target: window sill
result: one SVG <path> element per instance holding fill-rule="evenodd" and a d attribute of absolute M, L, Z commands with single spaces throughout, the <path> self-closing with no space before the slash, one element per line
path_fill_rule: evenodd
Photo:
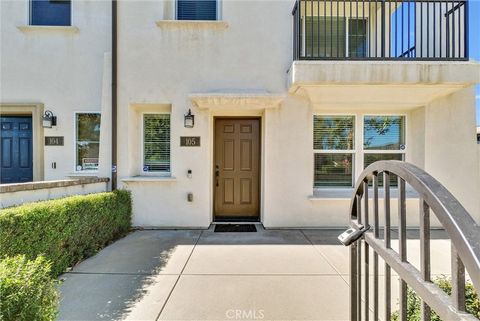
<path fill-rule="evenodd" d="M 21 31 L 25 33 L 30 32 L 50 32 L 69 33 L 77 33 L 79 32 L 79 28 L 75 26 L 54 26 L 34 25 L 24 25 L 20 26 L 16 26 Z"/>
<path fill-rule="evenodd" d="M 228 28 L 229 26 L 227 22 L 219 20 L 162 20 L 155 23 L 161 29 L 166 29 L 164 30 L 172 29 L 196 30 L 201 29 L 224 30 Z"/>
<path fill-rule="evenodd" d="M 311 201 L 334 200 L 349 200 L 353 197 L 354 188 L 323 189 L 318 189 L 314 189 L 313 194 L 307 197 Z M 406 188 L 406 199 L 418 199 L 419 197 L 417 192 L 410 188 Z M 398 189 L 392 186 L 390 195 L 392 199 L 393 198 L 398 198 Z M 379 199 L 383 199 L 384 192 L 383 187 L 379 187 Z M 369 187 L 369 197 L 372 198 L 373 193 L 373 189 Z"/>
<path fill-rule="evenodd" d="M 97 177 L 98 175 L 98 171 L 80 171 L 76 172 L 73 172 L 68 174 L 67 176 L 70 177 Z"/>
<path fill-rule="evenodd" d="M 308 199 L 312 201 L 316 201 L 330 199 L 347 200 L 351 199 L 353 192 L 353 188 L 340 188 L 334 189 L 336 188 L 328 189 L 322 189 L 318 188 L 320 189 L 314 189 L 313 194 L 309 196 L 308 195 Z"/>
<path fill-rule="evenodd" d="M 177 181 L 176 177 L 170 176 L 132 176 L 134 177 L 130 177 L 122 178 L 121 181 L 125 183 L 138 182 L 175 182 Z"/>

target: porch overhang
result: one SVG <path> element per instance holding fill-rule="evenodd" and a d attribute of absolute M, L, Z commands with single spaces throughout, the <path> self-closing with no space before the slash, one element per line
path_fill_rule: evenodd
<path fill-rule="evenodd" d="M 192 105 L 200 109 L 222 110 L 229 109 L 236 110 L 240 109 L 247 110 L 258 110 L 274 108 L 278 108 L 285 97 L 284 95 L 265 93 L 207 93 L 193 94 L 189 95 Z"/>
<path fill-rule="evenodd" d="M 351 108 L 379 108 L 392 107 L 408 109 L 423 106 L 438 98 L 445 96 L 480 82 L 480 65 L 473 62 L 419 62 L 361 61 L 295 61 L 288 72 L 289 76 L 289 94 L 306 97 L 314 104 L 335 107 L 341 106 Z"/>

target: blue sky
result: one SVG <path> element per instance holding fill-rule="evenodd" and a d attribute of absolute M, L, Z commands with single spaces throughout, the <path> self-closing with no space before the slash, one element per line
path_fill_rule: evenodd
<path fill-rule="evenodd" d="M 413 5 L 409 7 L 407 5 L 404 9 L 403 5 L 393 14 L 392 19 L 393 40 L 391 50 L 397 55 L 399 55 L 415 44 L 413 31 L 411 32 L 410 43 L 408 45 L 408 34 L 404 33 L 401 29 L 396 30 L 395 22 L 395 18 L 401 21 L 403 16 L 405 26 L 408 25 L 408 16 L 410 16 L 411 20 L 410 24 L 413 25 L 414 9 Z M 480 63 L 480 0 L 469 0 L 469 21 L 470 25 L 469 30 L 469 56 Z M 476 111 L 477 109 L 476 118 L 477 126 L 480 126 L 480 84 L 476 86 Z M 410 10 L 411 15 L 408 15 L 408 10 Z"/>
<path fill-rule="evenodd" d="M 469 21 L 470 25 L 469 30 L 469 35 L 470 39 L 469 41 L 470 57 L 480 62 L 480 33 L 479 35 L 480 27 L 480 0 L 469 0 Z M 477 112 L 476 116 L 477 126 L 480 126 L 480 85 L 477 85 L 476 90 L 476 108 Z"/>

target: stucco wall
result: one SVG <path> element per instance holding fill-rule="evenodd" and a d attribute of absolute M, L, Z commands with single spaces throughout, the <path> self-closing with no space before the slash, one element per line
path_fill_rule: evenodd
<path fill-rule="evenodd" d="M 345 190 L 343 198 L 313 197 L 312 115 L 317 112 L 365 114 L 405 114 L 407 118 L 407 160 L 438 173 L 454 166 L 455 161 L 446 157 L 436 165 L 432 155 L 439 155 L 467 137 L 463 131 L 449 137 L 445 131 L 446 146 L 432 152 L 431 147 L 436 128 L 442 128 L 449 118 L 431 119 L 430 101 L 460 89 L 476 76 L 462 77 L 462 70 L 471 70 L 471 66 L 461 65 L 457 67 L 414 64 L 375 63 L 376 68 L 370 68 L 368 62 L 330 64 L 325 62 L 309 72 L 305 68 L 306 76 L 338 79 L 348 77 L 361 80 L 353 86 L 326 87 L 316 93 L 314 86 L 307 94 L 287 93 L 290 88 L 287 72 L 291 67 L 291 9 L 294 1 L 222 1 L 221 22 L 198 23 L 163 20 L 173 18 L 172 2 L 135 1 L 119 3 L 119 122 L 118 126 L 119 140 L 118 171 L 120 186 L 133 192 L 134 225 L 165 227 L 207 227 L 213 219 L 213 138 L 214 116 L 258 116 L 262 118 L 261 220 L 266 227 L 309 227 L 342 226 L 347 224 L 351 190 Z M 141 112 L 171 112 L 171 156 L 172 178 L 145 179 L 131 178 L 141 174 Z M 201 109 L 193 106 L 189 96 L 198 93 L 259 93 L 263 92 L 283 94 L 287 98 L 276 108 L 257 108 L 232 104 L 207 106 Z M 179 146 L 180 136 L 200 136 L 202 146 L 193 148 Z M 409 225 L 417 224 L 418 202 L 414 199 L 408 199 Z M 195 117 L 195 127 L 190 129 L 183 128 L 183 117 L 190 107 Z M 445 184 L 460 193 L 459 178 L 443 177 Z M 469 208 L 476 212 L 476 202 L 468 192 L 463 196 Z M 468 122 L 469 112 L 460 112 L 455 118 L 457 124 Z M 187 202 L 187 193 L 194 193 L 194 202 Z M 396 83 L 378 81 L 393 76 Z M 470 91 L 460 91 L 458 96 L 471 96 Z M 392 201 L 392 214 L 396 215 L 396 202 Z M 193 170 L 193 178 L 187 178 L 187 169 Z M 290 83 L 297 81 L 290 69 Z M 469 156 L 462 147 L 459 157 Z M 399 72 L 390 72 L 390 64 Z M 361 166 L 363 159 L 357 159 L 357 165 Z M 351 100 L 338 101 L 340 96 Z"/>
<path fill-rule="evenodd" d="M 470 87 L 441 99 L 434 101 L 426 107 L 425 124 L 425 169 L 448 188 L 453 195 L 458 198 L 464 207 L 480 222 L 480 189 L 478 149 L 475 138 L 476 129 L 475 118 L 475 101 L 474 88 Z"/>
<path fill-rule="evenodd" d="M 111 3 L 107 1 L 88 1 L 82 0 L 72 1 L 72 25 L 78 28 L 77 31 L 60 27 L 50 28 L 18 28 L 28 25 L 28 1 L 24 1 L 0 1 L 0 30 L 1 44 L 0 67 L 0 104 L 13 103 L 42 103 L 45 110 L 51 110 L 57 117 L 57 126 L 51 129 L 44 129 L 44 136 L 64 136 L 64 146 L 43 146 L 43 137 L 40 141 L 44 150 L 44 180 L 61 179 L 75 170 L 74 146 L 74 111 L 100 111 L 102 103 L 102 82 L 104 62 L 104 53 L 111 51 Z M 52 169 L 52 162 L 56 162 L 56 169 Z"/>
<path fill-rule="evenodd" d="M 171 143 L 172 175 L 176 178 L 175 182 L 130 183 L 121 185 L 133 191 L 135 216 L 133 224 L 177 226 L 208 226 L 212 219 L 212 189 L 211 185 L 212 163 L 212 148 L 210 143 L 213 131 L 213 113 L 208 110 L 201 111 L 197 108 L 192 108 L 195 117 L 195 128 L 189 129 L 183 128 L 183 115 L 192 107 L 188 96 L 193 93 L 202 93 L 215 91 L 236 92 L 267 91 L 273 93 L 286 93 L 286 72 L 291 62 L 291 15 L 292 1 L 279 1 L 274 4 L 268 1 L 222 1 L 222 16 L 228 27 L 214 24 L 201 26 L 187 22 L 175 22 L 166 26 L 159 26 L 155 23 L 166 17 L 171 18 L 166 3 L 150 1 L 140 1 L 119 4 L 119 113 L 119 140 L 122 144 L 119 149 L 119 180 L 140 173 L 141 165 L 137 160 L 141 141 L 131 138 L 140 136 L 135 128 L 140 126 L 140 118 L 136 117 L 135 104 L 153 104 L 158 106 L 157 110 L 162 111 L 165 104 L 171 105 Z M 179 136 L 201 136 L 200 148 L 180 148 Z M 194 195 L 194 202 L 188 204 L 186 195 L 191 191 Z M 194 172 L 191 180 L 186 177 L 188 168 Z M 227 111 L 218 114 L 232 115 L 232 111 Z"/>
<path fill-rule="evenodd" d="M 103 192 L 107 191 L 108 183 L 108 179 L 86 179 L 85 183 L 75 180 L 68 180 L 44 182 L 32 183 L 13 184 L 3 185 L 0 195 L 0 208 L 3 208 L 16 205 L 21 205 L 25 203 L 47 200 L 60 198 L 75 195 L 81 195 L 93 193 Z M 46 185 L 44 186 L 36 186 L 38 185 Z"/>
<path fill-rule="evenodd" d="M 429 171 L 450 189 L 479 219 L 479 171 L 477 149 L 469 140 L 473 123 L 473 91 L 463 88 L 478 80 L 478 68 L 469 63 L 369 62 L 302 62 L 292 66 L 292 0 L 262 1 L 221 1 L 221 22 L 196 22 L 174 21 L 174 1 L 118 1 L 118 169 L 119 187 L 131 190 L 133 195 L 134 225 L 164 227 L 207 227 L 213 219 L 213 139 L 214 119 L 218 116 L 256 116 L 262 119 L 261 219 L 267 227 L 309 227 L 342 226 L 346 225 L 351 190 L 345 190 L 342 198 L 313 197 L 312 115 L 316 113 L 381 114 L 405 114 L 407 118 L 407 160 Z M 21 31 L 17 27 L 27 23 L 27 1 L 0 1 L 2 39 L 0 103 L 38 102 L 58 116 L 58 127 L 44 130 L 46 136 L 65 136 L 65 147 L 44 147 L 45 160 L 44 169 L 46 179 L 62 178 L 74 171 L 74 111 L 102 111 L 100 173 L 107 176 L 110 171 L 110 70 L 110 20 L 110 1 L 72 1 L 73 23 L 79 31 L 37 30 Z M 131 179 L 142 174 L 141 118 L 142 112 L 171 112 L 171 178 Z M 270 93 L 286 96 L 279 106 L 226 104 L 196 107 L 189 97 L 199 93 L 261 94 Z M 180 147 L 180 136 L 201 136 L 201 147 Z M 408 199 L 409 224 L 415 224 L 418 208 L 415 200 Z M 195 117 L 195 128 L 183 128 L 183 117 L 190 107 Z M 187 202 L 187 193 L 194 193 L 194 202 Z M 355 162 L 361 168 L 363 161 L 360 156 Z M 193 173 L 193 178 L 186 178 L 189 168 Z M 51 162 L 57 162 L 57 169 L 51 169 Z M 393 214 L 397 205 L 392 203 Z"/>

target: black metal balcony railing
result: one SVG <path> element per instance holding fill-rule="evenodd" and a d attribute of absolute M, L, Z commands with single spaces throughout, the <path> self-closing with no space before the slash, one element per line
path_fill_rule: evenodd
<path fill-rule="evenodd" d="M 320 60 L 324 59 L 343 60 L 468 60 L 468 0 L 407 0 L 297 0 L 293 10 L 293 54 L 295 60 Z"/>

